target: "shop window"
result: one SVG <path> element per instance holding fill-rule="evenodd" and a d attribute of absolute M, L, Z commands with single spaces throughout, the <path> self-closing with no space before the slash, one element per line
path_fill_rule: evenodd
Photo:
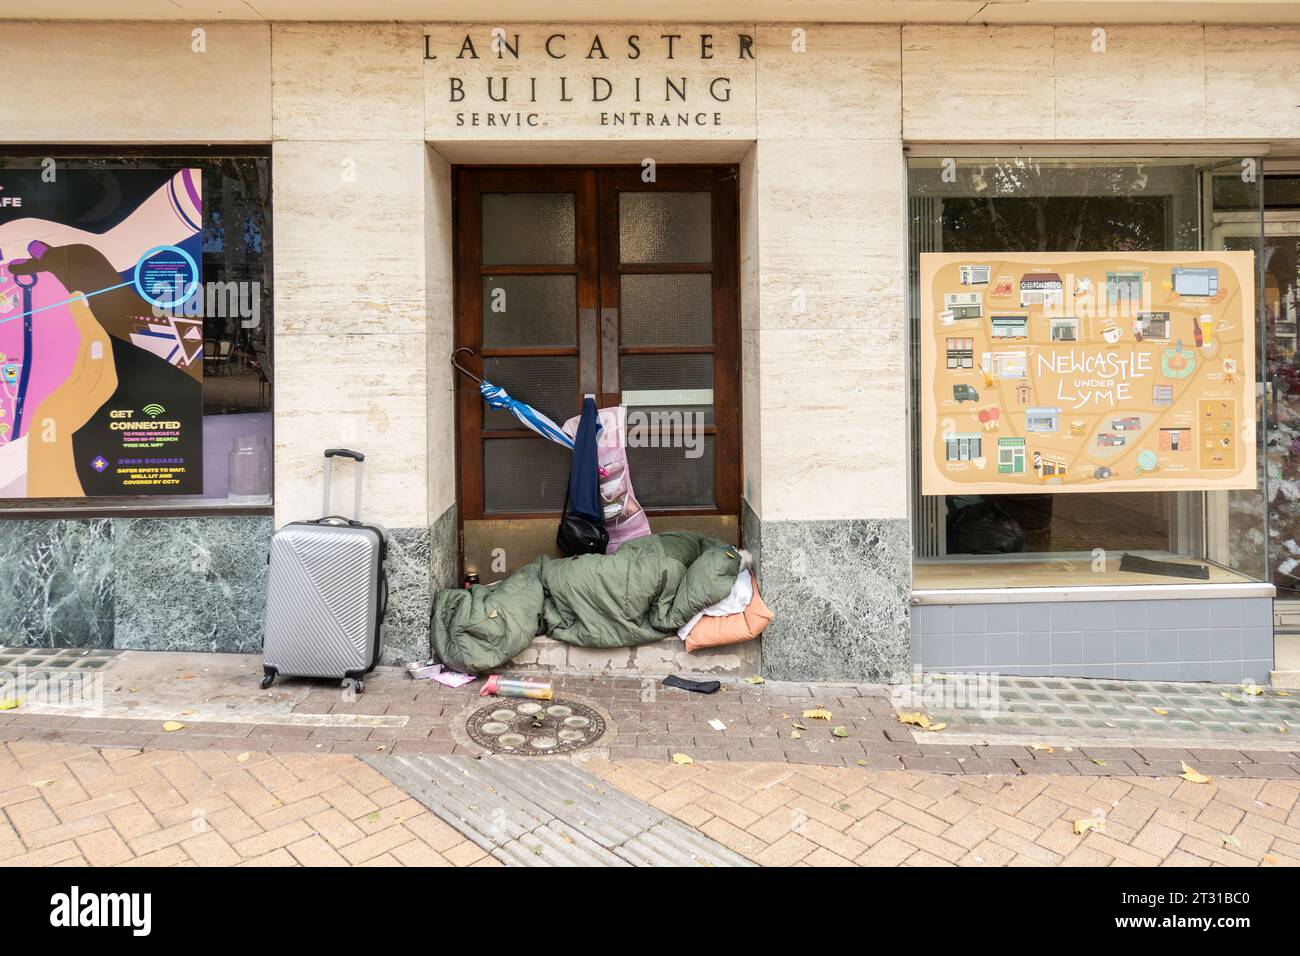
<path fill-rule="evenodd" d="M 1011 438 L 998 440 L 998 448 L 999 454 L 998 467 L 999 473 L 1010 474 L 1024 474 L 1025 468 L 1025 439 Z"/>
<path fill-rule="evenodd" d="M 969 434 L 953 434 L 946 439 L 946 453 L 948 461 L 972 461 L 980 458 L 982 454 L 982 440 L 979 435 Z"/>
<path fill-rule="evenodd" d="M 972 369 L 974 364 L 973 343 L 973 338 L 948 338 L 947 343 L 947 368 L 952 369 Z"/>
<path fill-rule="evenodd" d="M 1068 342 L 1077 341 L 1079 336 L 1078 318 L 1060 318 L 1050 320 L 1050 336 L 1053 341 Z"/>
<path fill-rule="evenodd" d="M 7 200 L 0 208 L 0 509 L 7 513 L 267 513 L 272 502 L 272 339 L 270 164 L 267 150 L 173 149 L 133 152 L 83 151 L 75 155 L 48 148 L 0 159 L 0 185 Z"/>
<path fill-rule="evenodd" d="M 993 315 L 991 319 L 991 334 L 994 339 L 1013 338 L 1025 338 L 1027 333 L 1028 315 Z"/>
<path fill-rule="evenodd" d="M 1206 567 L 1210 582 L 1267 581 L 1263 429 L 1244 429 L 1236 406 L 1208 407 L 1189 398 L 1186 384 L 1207 367 L 1226 386 L 1239 382 L 1244 362 L 1214 345 L 1224 297 L 1235 287 L 1204 253 L 1259 247 L 1261 186 L 1242 183 L 1240 160 L 960 158 L 954 170 L 938 156 L 909 158 L 913 355 L 914 588 L 925 589 L 1069 585 L 1180 584 L 1187 578 L 1120 570 L 1123 554 Z M 1157 463 L 1176 472 L 1233 468 L 1242 434 L 1255 440 L 1259 472 L 1253 488 L 1172 490 L 1094 491 L 1079 483 L 1131 481 Z M 921 256 L 928 253 L 954 254 L 950 285 L 934 285 L 929 329 L 938 344 L 934 374 L 965 369 L 953 360 L 955 340 L 972 338 L 976 376 L 938 382 L 920 368 Z M 1295 354 L 1299 294 L 1252 289 L 1255 303 L 1272 303 L 1276 317 L 1265 338 L 1256 309 L 1245 316 L 1259 345 L 1282 357 Z M 942 409 L 943 437 L 931 436 L 927 460 L 940 472 L 979 484 L 982 493 L 924 493 L 921 389 Z M 1127 356 L 1138 342 L 1149 363 L 1112 402 L 1104 394 L 1090 405 L 1072 386 L 1106 392 L 1112 378 L 1090 358 L 1094 352 Z M 1269 253 L 1283 265 L 1278 289 L 1300 289 L 1300 255 L 1289 255 L 1295 230 L 1279 227 Z M 1091 277 L 1069 272 L 1053 255 L 1096 254 L 1106 262 Z M 1288 422 L 1288 438 L 1270 445 L 1278 462 L 1298 460 L 1300 426 Z M 1300 582 L 1300 547 L 1278 541 L 1275 567 L 1287 566 Z M 1067 388 L 1046 390 L 1037 378 L 1041 361 L 1058 362 Z M 1159 274 L 1142 266 L 1145 253 L 1167 254 L 1170 266 Z M 1263 397 L 1263 360 L 1256 360 L 1256 389 Z M 1300 468 L 1274 463 L 1275 472 L 1298 475 Z M 997 253 L 1023 254 L 1014 267 Z M 1278 183 L 1277 194 L 1297 193 L 1290 183 Z M 982 490 L 1006 482 L 1006 493 Z"/>
<path fill-rule="evenodd" d="M 584 395 L 594 395 L 599 406 L 626 408 L 629 466 L 636 497 L 652 517 L 737 515 L 739 508 L 739 369 L 735 169 L 659 166 L 654 183 L 643 182 L 640 168 L 457 169 L 456 178 L 458 213 L 458 345 L 473 349 L 482 376 L 561 424 L 579 413 Z M 570 453 L 523 428 L 511 412 L 486 409 L 471 381 L 458 381 L 459 512 L 467 524 L 506 520 L 527 542 L 513 546 L 510 561 L 554 535 L 552 519 L 564 505 Z"/>

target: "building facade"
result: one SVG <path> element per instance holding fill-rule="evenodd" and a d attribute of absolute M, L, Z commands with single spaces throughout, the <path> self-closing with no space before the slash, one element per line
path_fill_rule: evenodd
<path fill-rule="evenodd" d="M 1204 22 L 1102 22 L 1066 3 L 1056 23 L 960 23 L 933 2 L 914 22 L 832 22 L 837 4 L 809 4 L 810 22 L 637 22 L 453 22 L 3 21 L 0 72 L 15 92 L 41 77 L 40 91 L 10 123 L 0 186 L 10 174 L 54 168 L 125 182 L 127 170 L 203 170 L 203 275 L 239 283 L 236 313 L 203 316 L 203 492 L 191 495 L 7 497 L 0 529 L 0 624 L 9 643 L 256 652 L 271 530 L 320 513 L 321 449 L 346 445 L 366 452 L 365 513 L 392 533 L 388 661 L 424 656 L 432 593 L 473 570 L 489 581 L 548 549 L 564 463 L 491 418 L 448 359 L 459 345 L 474 349 L 466 365 L 564 420 L 586 394 L 637 409 L 700 415 L 696 445 L 631 451 L 634 478 L 654 526 L 700 528 L 751 548 L 774 623 L 759 643 L 690 663 L 671 644 L 561 664 L 654 672 L 683 667 L 805 680 L 891 680 L 913 668 L 1193 680 L 1267 680 L 1275 665 L 1274 597 L 1296 565 L 1286 506 L 1294 497 L 1287 381 L 1294 351 L 1300 196 L 1289 160 L 1300 148 L 1300 28 L 1293 5 L 1275 5 L 1269 22 L 1235 22 L 1234 4 L 1205 4 Z M 920 256 L 940 251 L 972 254 L 960 282 L 994 283 L 981 252 L 1254 252 L 1257 409 L 1242 409 L 1241 440 L 1258 452 L 1258 479 L 1251 489 L 969 496 L 926 494 L 921 475 Z M 986 376 L 1017 375 L 1016 338 L 1035 334 L 1011 312 L 985 335 L 954 334 L 938 347 L 953 381 L 949 461 L 993 460 L 997 477 L 1035 479 L 1035 440 L 975 418 Z M 230 455 L 246 437 L 272 451 L 270 499 L 236 493 Z M 1207 569 L 1204 579 L 1119 569 L 1123 554 Z M 1071 411 L 1025 395 L 1041 427 L 1068 429 Z M 1063 294 L 1060 276 L 1035 268 L 1030 309 Z M 1090 334 L 1086 319 L 1043 326 L 1053 346 Z M 331 511 L 351 507 L 340 478 Z"/>

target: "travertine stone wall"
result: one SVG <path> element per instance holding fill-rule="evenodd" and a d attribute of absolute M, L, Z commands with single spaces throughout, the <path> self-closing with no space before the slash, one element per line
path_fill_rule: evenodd
<path fill-rule="evenodd" d="M 482 58 L 494 56 L 488 25 L 274 23 L 205 25 L 200 51 L 190 24 L 19 23 L 0 28 L 0 82 L 11 94 L 10 143 L 55 144 L 272 143 L 274 187 L 276 524 L 315 515 L 319 507 L 320 450 L 336 443 L 368 452 L 367 515 L 406 534 L 411 555 L 429 547 L 435 586 L 451 576 L 455 520 L 452 378 L 446 364 L 453 327 L 451 164 L 463 160 L 555 163 L 730 160 L 739 164 L 745 524 L 782 565 L 765 571 L 785 620 L 764 641 L 764 669 L 779 677 L 879 676 L 906 660 L 908 563 L 905 143 L 1184 143 L 1194 153 L 1208 141 L 1249 141 L 1300 149 L 1300 27 L 1115 26 L 1104 32 L 1077 26 L 834 25 L 518 25 L 534 55 L 491 67 L 517 84 L 601 75 L 612 83 L 607 102 L 545 103 L 545 123 L 531 128 L 459 124 L 457 110 L 501 110 L 475 82 L 460 103 L 449 102 L 450 77 L 467 71 L 454 55 L 468 32 Z M 724 73 L 731 98 L 715 105 L 722 122 L 684 128 L 600 125 L 599 110 L 635 110 L 630 78 L 669 73 L 700 89 Z M 421 610 L 416 574 L 401 614 L 416 641 Z M 553 32 L 566 34 L 566 60 L 537 55 L 537 42 Z M 671 64 L 654 51 L 667 32 L 683 37 Z M 642 59 L 620 56 L 633 33 L 647 38 Z M 609 60 L 585 60 L 595 33 L 605 41 Z M 702 32 L 714 35 L 712 59 L 697 56 Z M 753 36 L 753 59 L 739 55 L 739 33 Z M 333 509 L 350 506 L 341 488 Z"/>

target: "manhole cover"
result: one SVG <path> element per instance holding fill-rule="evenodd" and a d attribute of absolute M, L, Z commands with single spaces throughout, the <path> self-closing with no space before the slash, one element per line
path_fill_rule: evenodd
<path fill-rule="evenodd" d="M 587 747 L 600 738 L 605 730 L 605 722 L 602 716 L 589 706 L 570 700 L 541 701 L 526 699 L 502 699 L 474 712 L 466 723 L 469 736 L 478 744 L 496 753 L 520 755 L 549 755 L 574 751 Z"/>

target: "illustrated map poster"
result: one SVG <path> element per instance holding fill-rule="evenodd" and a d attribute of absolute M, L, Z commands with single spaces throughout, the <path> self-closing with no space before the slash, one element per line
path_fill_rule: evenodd
<path fill-rule="evenodd" d="M 203 336 L 201 254 L 202 201 L 201 170 L 190 166 L 70 168 L 48 159 L 33 168 L 0 168 L 0 498 L 31 498 L 201 494 Z"/>
<path fill-rule="evenodd" d="M 923 253 L 920 257 L 921 463 L 923 493 L 933 495 L 1247 489 L 1256 487 L 1254 254 L 1250 252 L 1192 252 L 1144 253 Z"/>

